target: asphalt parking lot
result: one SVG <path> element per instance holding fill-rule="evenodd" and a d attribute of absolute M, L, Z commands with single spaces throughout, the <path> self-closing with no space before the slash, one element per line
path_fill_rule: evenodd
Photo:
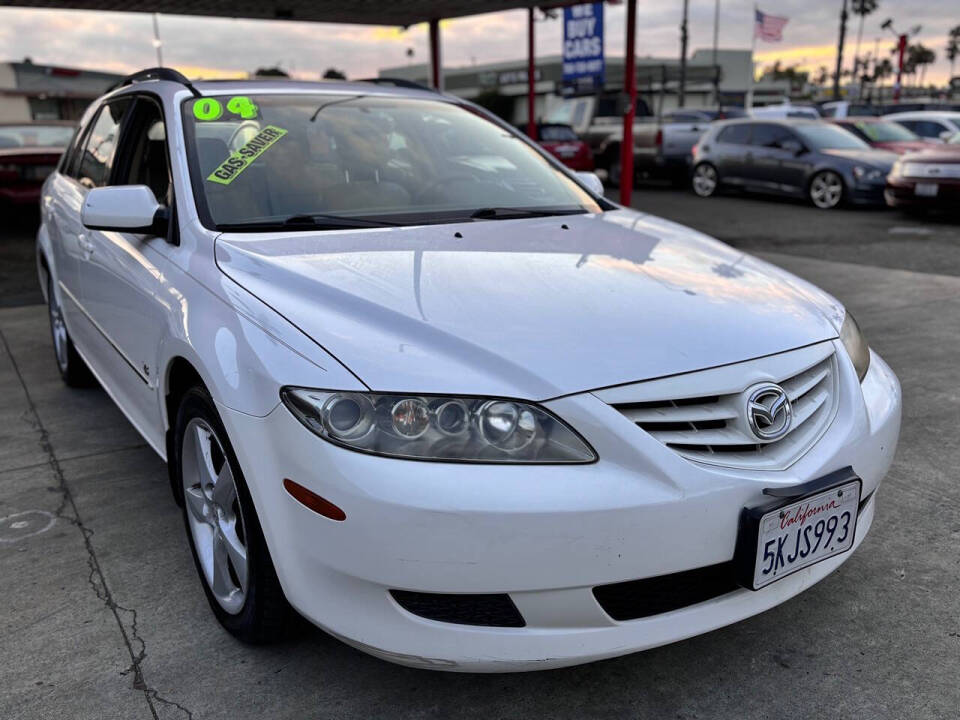
<path fill-rule="evenodd" d="M 165 467 L 100 389 L 68 390 L 56 374 L 46 317 L 33 272 L 30 220 L 0 233 L 0 574 L 0 718 L 423 718 L 898 718 L 957 718 L 960 714 L 960 492 L 955 469 L 960 459 L 960 223 L 947 219 L 919 220 L 879 210 L 822 212 L 799 204 L 734 197 L 701 200 L 691 195 L 649 185 L 637 192 L 633 205 L 696 227 L 795 272 L 834 293 L 854 311 L 868 339 L 900 376 L 905 404 L 900 449 L 881 491 L 873 530 L 858 552 L 835 573 L 797 598 L 762 615 L 709 634 L 643 653 L 570 669 L 519 675 L 442 674 L 403 668 L 369 657 L 306 625 L 286 644 L 268 648 L 244 648 L 218 627 L 209 610 L 191 560 L 179 511 L 171 500 Z"/>

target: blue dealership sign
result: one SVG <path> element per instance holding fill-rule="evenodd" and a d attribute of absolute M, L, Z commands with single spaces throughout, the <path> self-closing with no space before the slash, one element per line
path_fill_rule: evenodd
<path fill-rule="evenodd" d="M 579 89 L 599 88 L 603 86 L 605 69 L 603 46 L 603 2 L 597 2 L 564 7 L 563 84 Z"/>

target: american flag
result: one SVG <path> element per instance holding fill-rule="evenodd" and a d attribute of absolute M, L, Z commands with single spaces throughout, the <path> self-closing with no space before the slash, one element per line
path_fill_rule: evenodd
<path fill-rule="evenodd" d="M 782 33 L 784 26 L 788 23 L 788 18 L 773 16 L 756 9 L 755 12 L 755 36 L 767 42 L 780 42 L 783 38 Z"/>

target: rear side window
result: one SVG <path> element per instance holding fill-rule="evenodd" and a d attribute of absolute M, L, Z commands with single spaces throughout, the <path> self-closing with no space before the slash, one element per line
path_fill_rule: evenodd
<path fill-rule="evenodd" d="M 569 126 L 555 125 L 547 125 L 540 128 L 540 139 L 546 141 L 575 141 L 579 138 L 574 131 Z"/>
<path fill-rule="evenodd" d="M 89 188 L 105 186 L 109 177 L 123 119 L 130 106 L 130 100 L 125 98 L 105 105 L 100 111 L 88 134 L 83 147 L 76 176 L 80 183 Z"/>
<path fill-rule="evenodd" d="M 750 133 L 750 124 L 742 123 L 729 126 L 722 129 L 718 135 L 717 142 L 730 144 L 745 145 L 749 143 Z"/>
<path fill-rule="evenodd" d="M 921 137 L 930 138 L 939 138 L 940 134 L 948 129 L 936 121 L 926 120 L 899 120 L 898 122 Z"/>
<path fill-rule="evenodd" d="M 793 137 L 789 131 L 781 126 L 773 124 L 758 124 L 753 127 L 750 144 L 757 146 L 775 148 L 781 147 L 783 142 Z"/>

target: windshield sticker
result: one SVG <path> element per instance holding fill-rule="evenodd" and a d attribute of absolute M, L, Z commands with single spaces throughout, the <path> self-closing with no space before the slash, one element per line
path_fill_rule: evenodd
<path fill-rule="evenodd" d="M 236 177 L 270 147 L 286 134 L 287 130 L 268 125 L 255 136 L 227 158 L 207 177 L 208 181 L 226 185 L 230 184 Z"/>
<path fill-rule="evenodd" d="M 224 107 L 217 99 L 210 97 L 204 97 L 195 101 L 192 108 L 194 117 L 198 120 L 208 122 L 220 119 L 223 115 Z M 245 96 L 233 96 L 226 102 L 226 111 L 243 119 L 251 119 L 256 118 L 258 111 L 258 106 Z"/>

